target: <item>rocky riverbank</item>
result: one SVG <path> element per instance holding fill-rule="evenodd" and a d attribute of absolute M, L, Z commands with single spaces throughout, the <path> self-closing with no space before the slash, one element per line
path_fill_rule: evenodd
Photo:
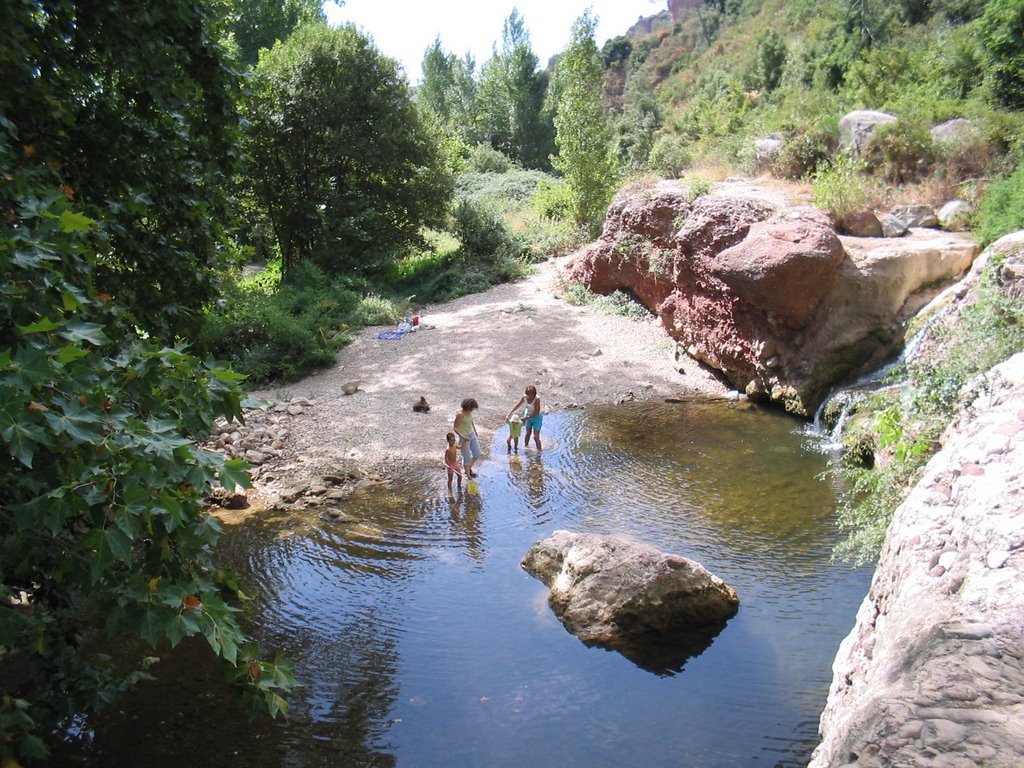
<path fill-rule="evenodd" d="M 822 742 L 810 763 L 811 768 L 898 768 L 987 766 L 993 768 L 1018 768 L 1024 758 L 1024 479 L 1024 353 L 991 371 L 991 388 L 948 430 L 943 449 L 932 458 L 921 481 L 896 512 L 869 592 L 858 613 L 855 629 L 842 644 L 834 665 L 834 678 L 821 723 Z"/>

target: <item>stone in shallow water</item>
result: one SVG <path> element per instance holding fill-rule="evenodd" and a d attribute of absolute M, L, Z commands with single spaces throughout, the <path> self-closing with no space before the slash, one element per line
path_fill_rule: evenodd
<path fill-rule="evenodd" d="M 534 545 L 524 557 L 521 567 L 550 587 L 549 604 L 567 629 L 584 642 L 616 649 L 644 668 L 663 674 L 680 668 L 687 658 L 700 654 L 737 611 L 740 601 L 732 588 L 698 563 L 681 556 L 663 553 L 653 547 L 620 537 L 558 531 Z"/>

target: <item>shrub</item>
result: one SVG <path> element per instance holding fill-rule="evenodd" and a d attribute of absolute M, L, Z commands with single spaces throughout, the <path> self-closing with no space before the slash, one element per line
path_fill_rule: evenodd
<path fill-rule="evenodd" d="M 861 211 L 868 205 L 870 198 L 869 184 L 863 173 L 863 163 L 848 153 L 838 153 L 829 165 L 819 168 L 813 178 L 812 202 L 830 213 L 834 219 L 838 220 L 850 214 Z"/>
<path fill-rule="evenodd" d="M 802 132 L 787 137 L 782 148 L 772 164 L 772 173 L 782 178 L 795 179 L 803 179 L 825 163 L 834 151 L 835 141 L 833 136 L 819 132 Z"/>
<path fill-rule="evenodd" d="M 513 169 L 514 163 L 508 156 L 486 143 L 479 143 L 472 149 L 467 160 L 467 167 L 471 172 L 480 173 L 492 173 L 501 174 L 506 173 Z"/>
<path fill-rule="evenodd" d="M 537 215 L 552 219 L 567 219 L 571 216 L 572 193 L 568 186 L 562 181 L 541 182 L 530 202 L 530 207 Z"/>
<path fill-rule="evenodd" d="M 888 181 L 901 184 L 917 180 L 928 174 L 933 167 L 935 152 L 928 128 L 905 119 L 896 122 L 877 126 L 870 143 L 868 158 L 871 165 L 877 168 L 879 174 Z"/>
<path fill-rule="evenodd" d="M 648 163 L 651 170 L 670 178 L 679 178 L 692 162 L 692 154 L 688 144 L 680 135 L 669 133 L 661 133 L 656 139 L 651 150 Z"/>
<path fill-rule="evenodd" d="M 1024 164 L 1018 166 L 1012 175 L 996 180 L 982 198 L 977 218 L 976 233 L 984 246 L 1006 233 L 1024 229 Z"/>
<path fill-rule="evenodd" d="M 994 260 L 988 271 L 982 275 L 975 302 L 961 310 L 955 321 L 933 325 L 928 345 L 938 350 L 927 360 L 912 364 L 895 375 L 904 386 L 898 399 L 892 395 L 876 395 L 859 408 L 860 412 L 872 412 L 867 425 L 882 456 L 871 469 L 854 460 L 833 468 L 848 489 L 841 501 L 838 524 L 847 537 L 834 549 L 837 557 L 863 563 L 876 559 L 893 512 L 919 477 L 924 466 L 937 447 L 939 436 L 958 411 L 969 406 L 985 385 L 970 386 L 982 374 L 1024 348 L 1024 303 L 1000 291 L 993 276 L 999 260 Z"/>
<path fill-rule="evenodd" d="M 405 315 L 405 307 L 400 307 L 394 300 L 371 293 L 361 299 L 354 312 L 353 319 L 356 324 L 363 326 L 388 325 L 395 323 Z"/>
<path fill-rule="evenodd" d="M 288 281 L 275 284 L 274 276 L 280 269 L 272 264 L 264 272 L 241 281 L 227 293 L 221 305 L 206 314 L 196 340 L 196 348 L 209 356 L 233 361 L 238 370 L 248 375 L 250 383 L 259 384 L 277 380 L 293 380 L 332 361 L 337 350 L 349 340 L 343 332 L 349 324 L 358 324 L 357 317 L 368 317 L 370 313 L 357 293 L 343 280 L 330 281 L 320 269 L 311 263 L 300 263 Z"/>

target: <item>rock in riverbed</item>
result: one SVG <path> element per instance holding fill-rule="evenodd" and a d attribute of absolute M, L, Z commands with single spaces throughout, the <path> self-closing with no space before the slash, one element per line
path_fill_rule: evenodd
<path fill-rule="evenodd" d="M 566 628 L 586 643 L 613 646 L 637 636 L 675 632 L 682 629 L 715 626 L 719 627 L 738 610 L 739 600 L 734 590 L 698 563 L 680 556 L 663 553 L 651 546 L 618 537 L 557 531 L 550 537 L 535 544 L 523 559 L 521 567 L 550 587 L 549 604 Z"/>

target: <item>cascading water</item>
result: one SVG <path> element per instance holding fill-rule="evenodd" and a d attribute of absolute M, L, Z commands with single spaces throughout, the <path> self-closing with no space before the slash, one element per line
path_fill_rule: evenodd
<path fill-rule="evenodd" d="M 960 290 L 960 283 L 955 283 L 941 292 L 905 323 L 908 326 L 923 318 L 921 326 L 906 343 L 896 358 L 863 375 L 851 383 L 833 389 L 820 405 L 809 428 L 809 432 L 821 439 L 823 450 L 836 450 L 842 447 L 842 435 L 850 417 L 855 410 L 857 404 L 863 401 L 867 396 L 897 386 L 887 382 L 891 374 L 913 362 L 917 357 L 935 324 L 949 312 L 951 300 Z"/>

